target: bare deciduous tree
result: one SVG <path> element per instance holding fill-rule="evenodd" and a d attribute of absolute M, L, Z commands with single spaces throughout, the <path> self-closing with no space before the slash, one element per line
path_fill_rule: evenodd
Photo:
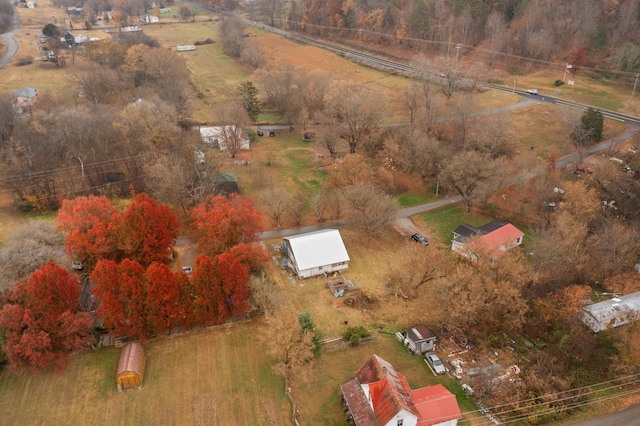
<path fill-rule="evenodd" d="M 0 270 L 0 295 L 12 289 L 14 283 L 27 278 L 33 272 L 48 262 L 53 262 L 65 266 L 70 266 L 70 261 L 64 252 L 65 237 L 63 233 L 58 230 L 53 222 L 40 220 L 36 221 L 30 221 L 14 229 L 8 236 L 6 242 L 0 250 L 0 262 L 3 266 Z"/>
<path fill-rule="evenodd" d="M 482 186 L 488 184 L 496 176 L 497 172 L 494 162 L 489 156 L 473 151 L 465 151 L 456 155 L 442 166 L 440 173 L 442 183 L 446 185 L 458 193 L 462 197 L 465 213 L 470 211 L 471 202 L 476 190 Z"/>
<path fill-rule="evenodd" d="M 246 140 L 242 128 L 251 121 L 246 110 L 242 105 L 237 103 L 227 102 L 216 109 L 214 113 L 216 124 L 221 127 L 219 134 L 219 143 L 221 147 L 224 146 L 231 158 L 235 158 L 239 150 L 245 147 Z"/>
<path fill-rule="evenodd" d="M 249 44 L 246 48 L 242 50 L 241 55 L 241 61 L 248 66 L 255 70 L 262 68 L 266 66 L 268 62 L 268 57 L 266 51 L 259 46 L 255 44 Z"/>
<path fill-rule="evenodd" d="M 345 197 L 349 204 L 352 210 L 351 219 L 354 227 L 364 232 L 368 238 L 377 237 L 382 231 L 395 217 L 398 207 L 395 199 L 372 185 L 360 184 L 355 184 L 345 189 Z"/>
<path fill-rule="evenodd" d="M 234 58 L 240 58 L 243 52 L 247 46 L 247 42 L 244 36 L 244 26 L 241 22 L 234 18 L 224 18 L 220 30 L 223 51 L 228 55 Z"/>
<path fill-rule="evenodd" d="M 338 149 L 339 145 L 340 139 L 338 132 L 333 128 L 328 128 L 321 133 L 317 139 L 317 144 L 319 148 L 323 151 L 327 152 L 331 158 L 336 159 L 339 153 Z"/>
<path fill-rule="evenodd" d="M 251 296 L 250 296 L 253 307 L 260 313 L 268 317 L 273 315 L 283 307 L 285 301 L 281 290 L 276 283 L 265 274 L 257 276 L 255 275 L 250 276 L 249 281 L 249 285 L 251 289 Z"/>
<path fill-rule="evenodd" d="M 350 153 L 356 153 L 357 148 L 362 145 L 378 125 L 386 108 L 386 103 L 382 95 L 366 88 L 350 83 L 343 82 L 336 85 L 332 90 L 329 96 L 328 107 L 331 116 L 339 122 L 341 126 L 349 145 Z"/>
<path fill-rule="evenodd" d="M 263 202 L 267 211 L 268 216 L 272 219 L 277 229 L 281 227 L 283 217 L 289 207 L 291 201 L 291 197 L 283 191 L 272 188 L 270 191 L 263 196 Z"/>

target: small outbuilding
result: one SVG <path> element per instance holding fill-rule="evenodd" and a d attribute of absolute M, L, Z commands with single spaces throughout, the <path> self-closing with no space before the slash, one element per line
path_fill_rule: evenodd
<path fill-rule="evenodd" d="M 213 177 L 214 186 L 214 194 L 219 195 L 227 196 L 233 193 L 237 193 L 239 188 L 238 187 L 238 180 L 234 173 L 222 173 Z"/>
<path fill-rule="evenodd" d="M 350 259 L 343 241 L 338 230 L 332 229 L 318 231 L 284 238 L 284 242 L 288 263 L 300 278 L 305 278 L 340 271 L 348 268 Z"/>
<path fill-rule="evenodd" d="M 640 292 L 636 292 L 631 294 L 619 297 L 615 297 L 609 300 L 585 306 L 580 310 L 580 317 L 583 323 L 590 328 L 596 333 L 610 328 L 614 328 L 640 320 Z"/>
<path fill-rule="evenodd" d="M 134 388 L 141 389 L 145 363 L 145 356 L 144 349 L 141 343 L 137 342 L 129 342 L 123 347 L 118 366 L 116 378 L 117 388 L 119 392 Z"/>
<path fill-rule="evenodd" d="M 414 354 L 423 354 L 434 349 L 437 336 L 435 332 L 425 325 L 417 325 L 406 329 L 403 333 L 397 333 L 396 337 L 400 341 Z"/>

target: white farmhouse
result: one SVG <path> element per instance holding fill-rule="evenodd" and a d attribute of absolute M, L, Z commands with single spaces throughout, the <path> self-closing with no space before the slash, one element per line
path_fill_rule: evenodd
<path fill-rule="evenodd" d="M 203 142 L 210 144 L 221 150 L 227 150 L 229 144 L 234 144 L 236 149 L 249 150 L 250 148 L 250 141 L 243 131 L 235 126 L 208 126 L 206 127 L 200 127 L 200 134 Z"/>

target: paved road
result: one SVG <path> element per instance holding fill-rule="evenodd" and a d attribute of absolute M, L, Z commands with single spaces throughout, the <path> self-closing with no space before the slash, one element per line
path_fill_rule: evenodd
<path fill-rule="evenodd" d="M 18 16 L 17 11 L 14 7 L 14 17 L 12 27 L 10 31 L 1 35 L 0 34 L 0 38 L 8 47 L 8 48 L 4 55 L 0 59 L 0 68 L 1 68 L 8 64 L 15 55 L 19 50 L 19 45 L 15 37 L 15 33 L 18 29 Z"/>
<path fill-rule="evenodd" d="M 261 240 L 273 239 L 326 229 L 337 228 L 343 228 L 349 226 L 349 221 L 343 221 L 341 222 L 332 222 L 296 228 L 284 229 L 263 232 L 260 236 Z M 458 195 L 415 206 L 400 209 L 397 214 L 398 219 L 412 216 L 419 213 L 430 211 L 461 202 L 463 197 Z M 629 128 L 626 132 L 612 139 L 587 148 L 582 155 L 584 157 L 590 156 L 610 149 L 614 146 L 628 140 L 636 134 L 640 129 L 639 127 L 634 126 Z M 561 168 L 577 161 L 580 157 L 580 153 L 574 153 L 559 159 L 556 163 L 556 167 Z M 541 166 L 527 173 L 531 177 L 546 171 L 546 166 Z M 506 186 L 517 182 L 520 177 L 515 177 L 506 181 L 504 185 Z"/>
<path fill-rule="evenodd" d="M 636 426 L 640 425 L 640 404 L 638 404 L 617 412 L 578 423 L 573 424 L 572 426 L 606 426 L 610 425 L 621 426 Z"/>

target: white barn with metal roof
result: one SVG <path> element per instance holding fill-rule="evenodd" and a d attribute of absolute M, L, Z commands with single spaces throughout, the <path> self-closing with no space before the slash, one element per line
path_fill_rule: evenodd
<path fill-rule="evenodd" d="M 615 298 L 583 307 L 580 313 L 580 317 L 583 323 L 592 329 L 595 333 L 605 330 L 609 328 L 613 328 L 637 321 L 640 317 L 640 292 L 636 292 L 631 294 Z"/>
<path fill-rule="evenodd" d="M 328 229 L 284 238 L 284 243 L 289 265 L 296 273 L 298 277 L 305 278 L 347 269 L 350 259 L 343 241 L 338 230 L 332 229 Z"/>

